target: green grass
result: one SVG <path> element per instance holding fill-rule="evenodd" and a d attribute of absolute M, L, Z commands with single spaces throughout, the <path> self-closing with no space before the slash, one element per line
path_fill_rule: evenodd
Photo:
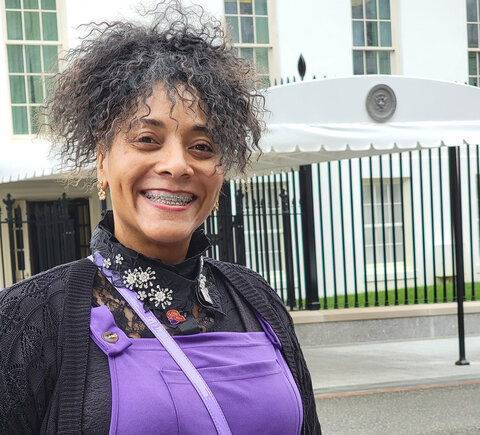
<path fill-rule="evenodd" d="M 437 296 L 435 300 L 435 290 L 433 285 L 427 287 L 427 294 L 425 299 L 424 286 L 417 286 L 417 298 L 415 298 L 415 290 L 412 286 L 407 289 L 408 300 L 405 297 L 405 289 L 398 289 L 398 305 L 411 305 L 417 303 L 421 304 L 426 303 L 432 303 L 453 302 L 457 300 L 454 297 L 453 287 L 451 283 L 447 283 L 445 289 L 445 297 L 444 294 L 444 288 L 442 284 L 437 284 L 436 289 Z M 395 305 L 395 290 L 390 289 L 386 292 L 383 290 L 378 291 L 378 305 L 376 302 L 374 291 L 368 292 L 368 306 L 365 302 L 365 293 L 362 292 L 358 294 L 358 304 L 355 306 L 355 294 L 348 294 L 348 307 L 352 308 L 356 306 L 360 307 L 371 306 L 385 306 L 386 294 L 388 295 L 388 305 Z M 465 283 L 465 301 L 480 299 L 480 283 L 474 283 L 475 294 L 475 298 L 472 298 L 472 283 Z M 327 305 L 328 309 L 333 308 L 345 308 L 345 294 L 337 295 L 337 306 L 335 306 L 335 301 L 333 296 L 327 297 Z M 320 298 L 320 308 L 324 309 L 324 298 Z"/>

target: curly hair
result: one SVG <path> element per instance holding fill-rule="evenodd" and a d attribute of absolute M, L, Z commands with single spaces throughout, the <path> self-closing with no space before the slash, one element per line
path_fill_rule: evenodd
<path fill-rule="evenodd" d="M 98 145 L 104 153 L 110 149 L 114 137 L 125 125 L 130 128 L 141 105 L 148 107 L 146 101 L 152 94 L 155 84 L 161 83 L 171 104 L 170 117 L 177 101 L 181 100 L 190 107 L 196 105 L 206 114 L 208 131 L 213 141 L 221 146 L 220 164 L 226 172 L 232 169 L 244 174 L 254 152 L 260 152 L 259 142 L 263 127 L 264 97 L 253 88 L 257 81 L 253 64 L 237 56 L 234 48 L 227 42 L 220 22 L 206 15 L 202 7 L 183 7 L 178 0 L 173 0 L 148 12 L 149 24 L 117 21 L 88 24 L 90 31 L 79 46 L 69 51 L 65 58 L 67 67 L 55 77 L 55 89 L 44 108 L 51 141 L 58 144 L 61 161 L 77 173 L 95 161 Z M 178 92 L 179 84 L 188 92 Z"/>

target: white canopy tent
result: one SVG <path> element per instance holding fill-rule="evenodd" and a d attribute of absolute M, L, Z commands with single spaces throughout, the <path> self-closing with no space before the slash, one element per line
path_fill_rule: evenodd
<path fill-rule="evenodd" d="M 261 142 L 264 153 L 252 166 L 252 173 L 264 173 L 293 168 L 309 163 L 423 148 L 480 143 L 480 88 L 454 83 L 428 79 L 399 76 L 371 75 L 316 80 L 307 82 L 300 82 L 269 88 L 266 93 L 266 106 L 270 112 L 266 119 L 268 130 Z M 392 89 L 396 97 L 396 109 L 392 117 L 386 122 L 377 122 L 369 116 L 366 106 L 367 96 L 372 87 L 383 83 Z"/>

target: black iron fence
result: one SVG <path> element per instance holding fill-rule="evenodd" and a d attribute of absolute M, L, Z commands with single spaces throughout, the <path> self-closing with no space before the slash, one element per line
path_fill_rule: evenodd
<path fill-rule="evenodd" d="M 445 302 L 456 301 L 454 239 L 450 196 L 448 148 L 438 148 L 356 159 L 329 162 L 302 167 L 298 170 L 250 178 L 244 181 L 231 181 L 224 189 L 223 208 L 207 222 L 207 233 L 212 234 L 216 244 L 210 255 L 226 260 L 244 264 L 262 274 L 290 307 L 316 309 Z M 478 146 L 466 146 L 461 149 L 460 168 L 463 207 L 460 211 L 463 223 L 466 293 L 466 299 L 475 300 L 480 292 L 480 248 L 479 173 L 480 156 Z M 221 247 L 226 233 L 225 248 Z"/>
<path fill-rule="evenodd" d="M 219 211 L 207 220 L 204 228 L 214 244 L 208 255 L 248 266 L 265 277 L 289 307 L 303 309 L 334 308 L 444 302 L 456 300 L 455 261 L 448 155 L 446 147 L 431 150 L 413 151 L 388 155 L 322 163 L 302 167 L 298 170 L 254 177 L 227 182 L 222 191 Z M 0 216 L 0 272 L 3 286 L 59 263 L 87 256 L 90 231 L 87 200 L 69 200 L 65 197 L 55 202 L 25 202 L 25 210 L 10 196 L 4 199 L 4 214 Z M 463 223 L 466 299 L 475 300 L 480 293 L 480 154 L 478 146 L 463 146 L 459 165 L 463 207 L 459 212 Z"/>

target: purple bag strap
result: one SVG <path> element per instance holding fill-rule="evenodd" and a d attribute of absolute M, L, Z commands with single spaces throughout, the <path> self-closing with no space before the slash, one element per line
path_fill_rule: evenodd
<path fill-rule="evenodd" d="M 179 346 L 162 325 L 152 312 L 146 312 L 143 307 L 142 303 L 137 299 L 134 292 L 126 288 L 115 285 L 116 288 L 159 341 L 165 349 L 171 356 L 187 377 L 199 395 L 208 411 L 216 429 L 218 435 L 231 435 L 231 431 L 221 408 L 212 392 L 201 375 Z M 88 257 L 93 263 L 100 267 L 107 279 L 113 284 L 113 278 L 117 283 L 119 277 L 115 275 L 112 271 L 103 267 L 104 258 L 96 251 L 93 256 Z"/>

